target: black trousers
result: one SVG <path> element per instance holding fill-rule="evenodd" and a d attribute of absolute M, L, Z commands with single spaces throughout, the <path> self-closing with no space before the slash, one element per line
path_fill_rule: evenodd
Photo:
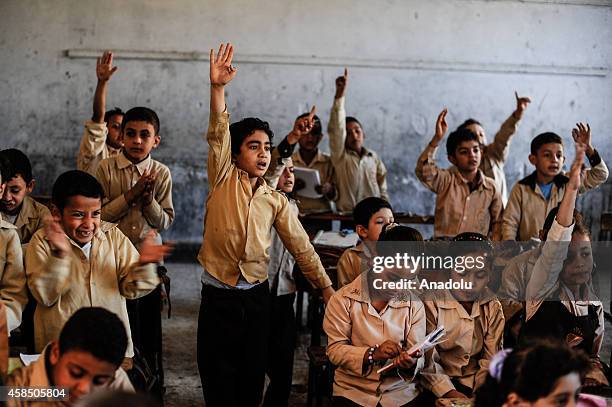
<path fill-rule="evenodd" d="M 271 295 L 271 322 L 268 346 L 269 351 L 268 356 L 266 372 L 270 381 L 264 399 L 263 407 L 278 407 L 287 406 L 291 390 L 294 356 L 294 352 L 296 344 L 296 323 L 295 312 L 293 306 L 296 295 L 294 293 L 279 296 Z"/>
<path fill-rule="evenodd" d="M 270 298 L 268 282 L 264 282 L 248 290 L 221 289 L 203 285 L 201 303 L 198 322 L 197 353 L 198 365 L 206 407 L 256 407 L 261 403 L 265 376 L 270 320 Z"/>

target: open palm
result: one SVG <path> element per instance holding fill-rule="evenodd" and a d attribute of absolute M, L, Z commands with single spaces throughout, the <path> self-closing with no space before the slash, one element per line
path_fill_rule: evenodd
<path fill-rule="evenodd" d="M 236 74 L 237 70 L 231 64 L 233 56 L 233 47 L 230 43 L 226 44 L 222 43 L 216 56 L 215 56 L 213 48 L 210 52 L 210 81 L 212 86 L 223 86 L 230 82 Z"/>

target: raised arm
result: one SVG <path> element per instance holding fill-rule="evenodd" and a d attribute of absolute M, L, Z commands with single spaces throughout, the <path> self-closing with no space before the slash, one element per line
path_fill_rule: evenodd
<path fill-rule="evenodd" d="M 96 68 L 96 73 L 98 81 L 94 95 L 92 121 L 96 123 L 104 123 L 104 117 L 106 106 L 107 83 L 118 68 L 113 66 L 113 54 L 109 51 L 105 51 L 102 56 L 103 57 L 97 59 Z"/>
<path fill-rule="evenodd" d="M 5 257 L 0 263 L 4 265 L 4 269 L 0 292 L 0 300 L 6 307 L 7 323 L 9 332 L 19 326 L 21 322 L 22 312 L 27 302 L 26 279 L 24 269 L 24 263 L 21 245 L 17 232 L 13 229 L 3 230 L 2 238 L 6 240 L 6 250 Z"/>
<path fill-rule="evenodd" d="M 344 106 L 344 97 L 346 88 L 348 81 L 348 70 L 345 68 L 343 75 L 338 77 L 335 82 L 336 90 L 333 104 L 328 125 L 330 148 L 332 163 L 336 164 L 344 156 L 345 152 L 346 126 L 346 114 Z"/>
<path fill-rule="evenodd" d="M 225 87 L 236 75 L 237 69 L 231 65 L 233 54 L 233 46 L 229 43 L 220 45 L 217 56 L 212 48 L 210 52 L 210 111 L 209 126 L 207 134 L 207 141 L 209 145 L 208 160 L 208 182 L 212 189 L 231 165 L 231 144 L 229 128 L 229 116 L 226 111 L 225 98 Z"/>
<path fill-rule="evenodd" d="M 436 130 L 432 139 L 418 158 L 415 173 L 418 179 L 429 189 L 434 192 L 437 192 L 450 182 L 451 175 L 446 170 L 442 170 L 435 164 L 435 156 L 439 144 L 442 140 L 448 128 L 446 120 L 447 109 L 445 108 L 439 115 L 436 122 Z"/>
<path fill-rule="evenodd" d="M 501 126 L 496 134 L 492 143 L 487 146 L 487 154 L 495 160 L 503 163 L 507 159 L 509 148 L 509 141 L 516 131 L 517 124 L 521 119 L 525 110 L 531 101 L 529 97 L 519 97 L 518 93 L 515 90 L 516 108 Z"/>
<path fill-rule="evenodd" d="M 572 131 L 572 136 L 575 142 L 585 146 L 585 153 L 589 161 L 591 168 L 586 170 L 581 182 L 580 188 L 578 192 L 582 193 L 599 186 L 607 180 L 609 173 L 608 169 L 605 163 L 601 158 L 598 152 L 593 147 L 591 143 L 591 131 L 589 123 L 577 123 L 575 128 Z"/>

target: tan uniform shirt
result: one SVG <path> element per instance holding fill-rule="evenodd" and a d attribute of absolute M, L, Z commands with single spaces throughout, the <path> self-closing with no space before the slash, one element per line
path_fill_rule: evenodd
<path fill-rule="evenodd" d="M 389 201 L 386 178 L 387 172 L 386 167 L 375 152 L 363 148 L 363 155 L 358 154 L 345 148 L 346 132 L 346 113 L 344 107 L 344 97 L 334 100 L 328 127 L 330 142 L 331 160 L 335 170 L 338 192 L 337 209 L 342 212 L 351 212 L 356 204 L 367 197 L 380 197 Z"/>
<path fill-rule="evenodd" d="M 369 269 L 372 256 L 366 245 L 362 241 L 356 246 L 345 250 L 338 261 L 337 266 L 338 288 L 340 288 L 350 283 L 365 271 Z"/>
<path fill-rule="evenodd" d="M 19 214 L 18 214 L 14 224 L 22 244 L 27 244 L 35 232 L 44 226 L 44 220 L 51 216 L 50 210 L 44 205 L 36 201 L 29 196 L 25 196 Z"/>
<path fill-rule="evenodd" d="M 38 304 L 34 315 L 35 347 L 38 352 L 49 342 L 57 339 L 64 324 L 74 312 L 83 307 L 99 306 L 117 314 L 124 323 L 128 334 L 128 348 L 125 356 L 130 357 L 134 355 L 126 306 L 125 298 L 132 299 L 146 295 L 160 283 L 154 264 L 138 266 L 139 254 L 133 245 L 115 225 L 103 222 L 92 240 L 89 259 L 79 246 L 71 240 L 71 254 L 62 259 L 53 256 L 43 228 L 38 231 L 33 237 L 27 249 L 25 259 L 28 286 Z"/>
<path fill-rule="evenodd" d="M 419 394 L 414 378 L 423 366 L 423 358 L 418 358 L 413 377 L 404 380 L 394 372 L 382 376 L 375 372 L 382 366 L 376 366 L 363 373 L 363 360 L 368 348 L 389 340 L 399 343 L 405 339 L 408 348 L 422 341 L 425 337 L 426 323 L 423 305 L 418 298 L 410 294 L 407 300 L 391 300 L 379 314 L 372 305 L 363 283 L 363 278 L 359 277 L 336 292 L 327 305 L 324 318 L 323 327 L 328 337 L 327 354 L 331 363 L 337 366 L 334 377 L 333 395 L 347 398 L 363 406 L 374 407 L 379 403 L 384 407 L 398 406 L 408 403 Z"/>
<path fill-rule="evenodd" d="M 102 221 L 117 223 L 119 228 L 130 240 L 134 245 L 138 245 L 152 228 L 160 232 L 169 228 L 173 221 L 175 216 L 172 199 L 172 181 L 170 171 L 166 166 L 148 156 L 145 160 L 137 164 L 131 163 L 122 152 L 117 156 L 102 161 L 97 169 L 96 177 L 101 184 L 105 193 L 102 209 Z M 124 194 L 135 185 L 146 169 L 157 172 L 154 188 L 154 196 L 150 205 L 144 206 L 138 201 L 130 205 L 126 200 Z"/>
<path fill-rule="evenodd" d="M 317 170 L 319 173 L 321 184 L 328 183 L 336 184 L 335 175 L 330 155 L 324 153 L 319 150 L 311 162 L 307 165 L 302 158 L 299 149 L 292 154 L 292 160 L 295 167 Z M 330 201 L 324 197 L 320 198 L 309 198 L 300 196 L 298 190 L 298 206 L 301 213 L 305 214 L 332 211 Z"/>
<path fill-rule="evenodd" d="M 498 191 L 500 192 L 503 204 L 506 205 L 508 198 L 508 193 L 506 179 L 504 171 L 504 164 L 508 157 L 511 136 L 516 132 L 518 121 L 512 113 L 501 126 L 494 138 L 494 141 L 484 147 L 482 157 L 480 168 L 485 175 L 493 179 Z"/>
<path fill-rule="evenodd" d="M 248 283 L 266 282 L 270 258 L 268 251 L 271 244 L 271 229 L 275 228 L 283 243 L 295 259 L 304 275 L 314 285 L 319 288 L 331 287 L 331 281 L 327 275 L 307 235 L 285 196 L 269 187 L 263 179 L 258 180 L 258 187 L 253 191 L 247 173 L 237 167 L 232 161 L 229 127 L 229 115 L 225 112 L 216 114 L 211 112 L 207 140 L 209 145 L 208 160 L 208 174 L 209 190 L 206 207 L 203 243 L 197 258 L 207 273 L 222 283 L 232 286 L 236 285 L 241 274 Z"/>
<path fill-rule="evenodd" d="M 533 173 L 518 182 L 512 189 L 503 217 L 502 240 L 528 241 L 532 238 L 537 238 L 548 213 L 560 203 L 564 195 L 566 183 L 570 180 L 563 172 L 554 178 L 549 200 L 546 200 L 537 182 L 535 170 Z M 583 177 L 579 193 L 583 193 L 597 187 L 606 181 L 609 173 L 606 165 L 602 159 L 599 163 L 586 171 L 586 176 Z"/>
<path fill-rule="evenodd" d="M 489 237 L 493 240 L 499 240 L 503 207 L 500 195 L 495 186 L 493 180 L 483 175 L 481 170 L 478 175 L 479 182 L 477 188 L 470 192 L 468 181 L 461 175 L 456 167 L 448 169 L 440 169 L 436 164 L 434 159 L 437 149 L 428 144 L 426 148 L 419 156 L 415 172 L 419 180 L 429 189 L 436 194 L 436 200 L 434 230 L 434 237 L 453 237 L 464 232 L 475 232 Z"/>
<path fill-rule="evenodd" d="M 15 226 L 5 221 L 0 219 L 0 301 L 6 306 L 6 315 L 8 332 L 18 327 L 21 322 L 22 312 L 27 302 L 26 279 L 24 269 L 21 244 Z"/>
<path fill-rule="evenodd" d="M 104 159 L 118 155 L 122 151 L 109 146 L 106 142 L 108 131 L 106 123 L 96 123 L 88 119 L 85 123 L 85 130 L 80 145 L 77 160 L 77 169 L 83 171 L 87 172 L 95 176 L 99 163 Z"/>
<path fill-rule="evenodd" d="M 39 359 L 27 366 L 22 367 L 15 370 L 9 375 L 7 382 L 7 386 L 24 388 L 33 387 L 49 388 L 51 385 L 47 372 L 45 361 L 50 351 L 50 346 L 46 346 L 41 353 Z M 113 379 L 109 382 L 101 386 L 92 388 L 92 392 L 118 390 L 130 392 L 135 392 L 127 375 L 123 369 L 118 368 Z M 62 407 L 69 406 L 68 400 L 64 401 L 23 401 L 14 399 L 8 401 L 7 406 L 12 407 Z"/>
<path fill-rule="evenodd" d="M 499 289 L 497 295 L 503 307 L 506 320 L 512 318 L 515 314 L 523 309 L 523 304 L 526 299 L 526 289 L 533 269 L 540 255 L 540 248 L 536 248 L 520 254 L 512 258 L 508 263 L 503 270 Z"/>
<path fill-rule="evenodd" d="M 469 388 L 474 389 L 483 384 L 488 373 L 488 369 L 491 358 L 502 348 L 504 325 L 504 317 L 501 304 L 490 290 L 486 289 L 483 293 L 480 300 L 474 302 L 470 313 L 457 301 L 448 290 L 441 291 L 436 295 L 431 291 L 427 293 L 423 299 L 427 317 L 427 331 L 431 332 L 441 325 L 445 328 L 446 334 L 443 342 L 437 345 L 434 353 L 435 373 L 423 373 L 424 383 L 438 398 L 454 388 L 451 379 L 455 379 Z"/>

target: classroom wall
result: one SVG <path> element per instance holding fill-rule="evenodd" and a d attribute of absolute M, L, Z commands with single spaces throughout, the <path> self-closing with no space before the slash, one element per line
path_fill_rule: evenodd
<path fill-rule="evenodd" d="M 469 116 L 481 120 L 490 138 L 515 107 L 514 91 L 533 98 L 513 142 L 506 171 L 510 185 L 531 171 L 527 158 L 530 138 L 542 131 L 556 131 L 568 142 L 568 159 L 572 158 L 570 130 L 576 121 L 588 121 L 593 129 L 594 143 L 607 161 L 612 161 L 612 117 L 609 104 L 612 99 L 612 2 L 608 0 L 526 0 L 480 0 L 380 1 L 352 0 L 293 2 L 278 0 L 216 2 L 209 0 L 134 0 L 130 1 L 0 0 L 0 148 L 16 147 L 24 150 L 33 161 L 39 194 L 49 194 L 56 175 L 74 166 L 83 123 L 91 114 L 91 103 L 95 82 L 95 55 L 107 48 L 115 50 L 118 69 L 109 87 L 108 107 L 147 105 L 158 111 L 162 124 L 162 143 L 153 156 L 170 167 L 174 181 L 175 223 L 165 236 L 180 240 L 200 241 L 206 193 L 206 145 L 202 138 L 208 122 L 208 50 L 229 39 L 235 44 L 238 75 L 227 89 L 228 107 L 233 119 L 256 115 L 269 121 L 279 140 L 290 130 L 294 117 L 315 103 L 326 127 L 334 90 L 334 78 L 348 65 L 350 78 L 346 105 L 348 114 L 358 117 L 365 127 L 366 145 L 379 153 L 389 169 L 388 181 L 394 209 L 422 214 L 433 213 L 434 195 L 422 188 L 414 174 L 415 160 L 433 133 L 436 116 L 443 107 L 449 107 L 448 123 L 453 129 Z M 439 163 L 448 165 L 442 150 Z M 326 136 L 320 146 L 328 151 Z"/>

